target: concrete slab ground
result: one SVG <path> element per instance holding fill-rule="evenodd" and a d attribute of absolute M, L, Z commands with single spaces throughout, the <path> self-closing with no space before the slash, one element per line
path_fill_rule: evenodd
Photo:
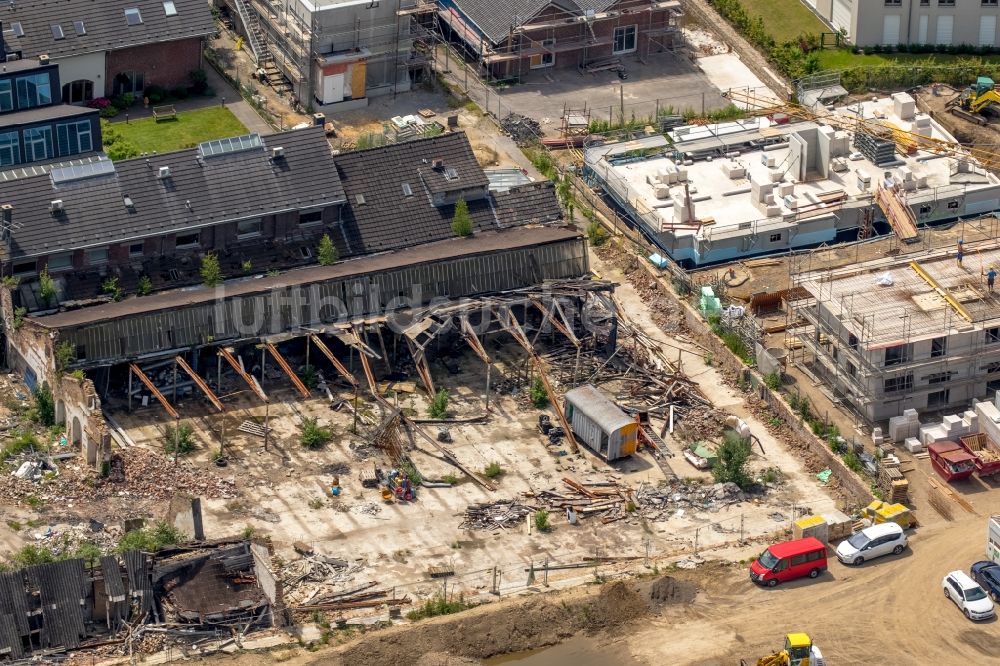
<path fill-rule="evenodd" d="M 713 85 L 723 91 L 733 88 L 751 89 L 763 97 L 767 98 L 778 99 L 777 95 L 766 86 L 742 61 L 737 54 L 733 53 L 700 56 L 696 61 L 698 66 Z"/>
<path fill-rule="evenodd" d="M 576 109 L 586 106 L 592 111 L 590 119 L 617 122 L 624 106 L 625 119 L 653 117 L 660 108 L 672 107 L 678 113 L 690 110 L 700 113 L 722 108 L 728 103 L 706 75 L 687 57 L 659 53 L 646 64 L 632 60 L 623 60 L 629 78 L 621 81 L 616 73 L 608 71 L 582 75 L 576 69 L 556 70 L 535 70 L 523 77 L 521 83 L 500 92 L 503 105 L 513 111 L 539 120 L 546 135 L 557 134 L 564 106 Z"/>

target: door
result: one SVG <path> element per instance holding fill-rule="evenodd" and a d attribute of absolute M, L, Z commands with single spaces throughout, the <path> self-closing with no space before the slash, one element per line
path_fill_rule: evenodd
<path fill-rule="evenodd" d="M 883 28 L 882 43 L 885 45 L 895 45 L 900 43 L 900 15 L 887 15 L 883 17 Z"/>
<path fill-rule="evenodd" d="M 343 101 L 344 95 L 344 85 L 345 77 L 343 72 L 337 74 L 324 76 L 323 85 L 323 100 L 324 104 L 330 104 Z"/>
<path fill-rule="evenodd" d="M 847 31 L 849 37 L 855 37 L 850 34 L 851 30 L 852 4 L 851 0 L 833 0 L 832 13 L 832 23 L 837 30 L 842 30 Z"/>
<path fill-rule="evenodd" d="M 949 597 L 957 604 L 961 606 L 964 600 L 964 597 L 960 588 L 950 577 L 948 580 L 948 585 L 946 589 Z"/>
<path fill-rule="evenodd" d="M 950 15 L 940 16 L 937 19 L 936 40 L 936 44 L 947 45 L 952 44 L 953 34 L 953 27 L 954 17 Z"/>
<path fill-rule="evenodd" d="M 923 15 L 919 17 L 917 43 L 920 44 L 928 44 L 928 29 L 929 19 L 927 15 Z"/>
<path fill-rule="evenodd" d="M 979 42 L 979 46 L 993 46 L 996 39 L 996 27 L 997 19 L 996 15 L 985 15 L 980 17 Z"/>
<path fill-rule="evenodd" d="M 529 67 L 534 69 L 550 67 L 554 66 L 555 56 L 553 52 L 547 51 L 546 52 L 530 56 Z M 553 46 L 556 41 L 553 37 L 552 39 L 543 39 L 540 45 L 544 48 Z"/>

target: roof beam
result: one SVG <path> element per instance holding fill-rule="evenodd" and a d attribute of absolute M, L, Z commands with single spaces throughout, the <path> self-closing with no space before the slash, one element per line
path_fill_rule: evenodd
<path fill-rule="evenodd" d="M 264 343 L 264 346 L 271 354 L 281 368 L 288 376 L 296 388 L 304 398 L 310 397 L 310 391 L 296 374 L 287 362 L 272 343 Z"/>
<path fill-rule="evenodd" d="M 463 315 L 460 319 L 460 324 L 463 336 L 475 354 L 487 365 L 491 364 L 491 360 L 489 356 L 468 320 L 467 316 Z"/>
<path fill-rule="evenodd" d="M 320 351 L 331 363 L 340 375 L 350 383 L 352 387 L 358 386 L 358 381 L 339 360 L 322 340 L 315 334 L 311 334 L 310 337 L 312 341 Z"/>
<path fill-rule="evenodd" d="M 959 301 L 953 297 L 949 291 L 938 283 L 926 270 L 915 261 L 911 261 L 910 266 L 914 271 L 930 285 L 933 290 L 937 293 L 962 317 L 969 322 L 973 323 L 973 318 Z"/>
<path fill-rule="evenodd" d="M 226 412 L 225 407 L 200 375 L 193 370 L 181 356 L 176 356 L 175 361 L 190 377 L 217 409 L 221 412 Z"/>
<path fill-rule="evenodd" d="M 356 330 L 352 326 L 350 333 L 356 342 L 361 353 L 359 353 L 359 358 L 362 364 L 363 370 L 370 387 L 371 392 L 378 398 L 378 387 L 366 353 L 362 349 L 367 346 L 361 340 Z"/>
<path fill-rule="evenodd" d="M 143 371 L 134 363 L 130 363 L 130 370 L 146 387 L 160 403 L 171 417 L 178 420 L 180 417 L 176 410 L 167 400 Z"/>
<path fill-rule="evenodd" d="M 255 394 L 265 402 L 270 401 L 257 380 L 246 372 L 233 354 L 232 348 L 219 347 L 217 354 L 226 360 L 236 372 L 247 384 Z"/>

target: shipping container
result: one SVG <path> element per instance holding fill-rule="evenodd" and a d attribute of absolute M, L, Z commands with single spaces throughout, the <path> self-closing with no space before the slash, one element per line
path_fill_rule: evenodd
<path fill-rule="evenodd" d="M 577 439 L 604 459 L 611 461 L 631 455 L 635 452 L 637 444 L 638 423 L 626 414 L 598 389 L 592 385 L 584 385 L 565 393 L 565 407 L 566 417 Z"/>

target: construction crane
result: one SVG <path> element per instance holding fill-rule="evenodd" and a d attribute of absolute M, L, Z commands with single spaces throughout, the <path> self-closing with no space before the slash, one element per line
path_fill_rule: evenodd
<path fill-rule="evenodd" d="M 826 666 L 826 662 L 817 646 L 813 644 L 809 636 L 804 633 L 790 633 L 786 635 L 784 649 L 761 658 L 756 662 L 757 666 Z M 750 666 L 746 661 L 741 659 L 741 666 Z"/>
<path fill-rule="evenodd" d="M 976 82 L 946 104 L 946 108 L 954 114 L 967 120 L 981 124 L 985 124 L 984 114 L 997 112 L 993 105 L 1000 105 L 1000 95 L 994 89 L 994 80 L 988 77 L 980 76 Z"/>

